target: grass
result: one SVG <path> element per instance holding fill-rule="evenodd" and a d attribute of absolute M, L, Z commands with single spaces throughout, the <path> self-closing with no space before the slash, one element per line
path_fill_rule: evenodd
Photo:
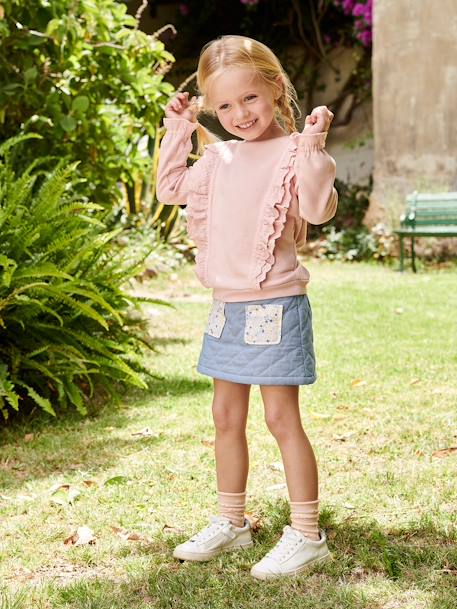
<path fill-rule="evenodd" d="M 150 308 L 151 330 L 161 351 L 150 360 L 156 378 L 148 393 L 126 393 L 119 406 L 105 405 L 97 415 L 81 421 L 75 414 L 61 421 L 39 416 L 0 431 L 0 609 L 126 609 L 312 608 L 321 609 L 455 609 L 457 582 L 456 486 L 455 481 L 457 452 L 434 452 L 457 446 L 457 286 L 455 269 L 400 274 L 380 266 L 309 262 L 312 280 L 308 291 L 313 312 L 318 383 L 301 389 L 302 417 L 320 464 L 322 519 L 335 560 L 295 579 L 263 583 L 252 579 L 248 569 L 272 546 L 288 519 L 288 506 L 283 473 L 271 467 L 281 456 L 265 425 L 258 387 L 253 387 L 248 429 L 251 462 L 248 511 L 260 519 L 252 550 L 226 555 L 203 565 L 175 562 L 171 556 L 173 546 L 206 524 L 216 504 L 211 412 L 212 380 L 195 372 L 200 343 L 210 304 L 210 292 L 202 289 L 188 265 L 170 277 L 153 280 L 146 289 L 173 301 L 175 308 Z M 81 524 L 90 527 L 96 538 L 94 545 L 70 546 L 63 543 Z M 114 526 L 144 537 L 142 541 L 129 541 L 115 534 Z M 70 485 L 73 501 L 67 487 L 52 495 L 58 484 Z"/>

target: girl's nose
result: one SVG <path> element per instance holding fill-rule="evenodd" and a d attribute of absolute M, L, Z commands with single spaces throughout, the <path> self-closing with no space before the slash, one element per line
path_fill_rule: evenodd
<path fill-rule="evenodd" d="M 242 108 L 237 109 L 235 113 L 235 119 L 239 121 L 245 119 L 249 115 L 249 111 L 245 108 L 241 107 Z"/>

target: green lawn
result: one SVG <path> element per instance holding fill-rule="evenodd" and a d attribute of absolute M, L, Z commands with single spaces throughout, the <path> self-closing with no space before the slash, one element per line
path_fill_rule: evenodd
<path fill-rule="evenodd" d="M 311 280 L 309 294 L 313 314 L 318 377 L 316 385 L 300 388 L 303 422 L 317 453 L 321 483 L 322 526 L 326 527 L 334 561 L 295 579 L 265 583 L 252 579 L 248 569 L 274 544 L 289 516 L 282 472 L 271 466 L 280 460 L 279 451 L 264 422 L 259 390 L 253 386 L 249 424 L 251 470 L 248 488 L 248 512 L 260 519 L 252 550 L 226 555 L 203 565 L 173 561 L 172 547 L 206 524 L 216 505 L 211 410 L 212 380 L 195 372 L 200 343 L 210 304 L 210 292 L 201 288 L 189 266 L 170 277 L 153 280 L 146 290 L 173 301 L 175 308 L 155 307 L 148 309 L 159 352 L 150 361 L 157 378 L 149 393 L 126 394 L 117 408 L 106 406 L 96 416 L 81 420 L 74 416 L 58 422 L 44 417 L 3 430 L 0 436 L 0 609 L 146 609 L 271 609 L 382 609 L 455 609 L 457 602 L 457 451 L 443 451 L 457 445 L 457 270 L 453 269 L 400 274 L 387 267 L 310 261 Z M 64 540 L 83 524 L 93 531 L 96 543 L 77 546 L 64 545 Z M 143 540 L 125 540 L 112 527 L 143 536 Z M 71 485 L 53 494 L 59 484 Z"/>

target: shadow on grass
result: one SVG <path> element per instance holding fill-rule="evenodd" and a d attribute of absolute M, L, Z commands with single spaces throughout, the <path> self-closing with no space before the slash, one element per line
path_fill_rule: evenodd
<path fill-rule="evenodd" d="M 167 434 L 161 434 L 157 437 L 133 438 L 119 438 L 115 433 L 133 423 L 129 415 L 130 408 L 153 409 L 156 417 L 173 407 L 164 398 L 178 397 L 209 391 L 211 387 L 210 381 L 204 378 L 195 380 L 187 377 L 173 376 L 164 377 L 152 380 L 147 391 L 128 391 L 121 400 L 122 408 L 106 403 L 96 412 L 84 418 L 73 411 L 68 411 L 63 418 L 54 418 L 44 413 L 16 420 L 8 427 L 0 431 L 0 466 L 0 485 L 6 489 L 16 488 L 36 479 L 77 469 L 95 472 L 109 467 L 118 462 L 119 458 L 137 450 L 140 443 L 151 445 L 167 440 Z M 26 434 L 34 434 L 33 440 L 26 439 Z"/>
<path fill-rule="evenodd" d="M 146 398 L 149 394 L 154 399 L 166 395 L 175 397 L 178 396 L 184 396 L 191 393 L 195 394 L 201 392 L 207 391 L 212 388 L 212 384 L 210 380 L 205 378 L 199 379 L 191 379 L 187 377 L 168 376 L 166 377 L 158 377 L 149 384 L 148 392 L 140 395 L 146 395 Z"/>
<path fill-rule="evenodd" d="M 254 580 L 249 573 L 251 566 L 265 554 L 277 540 L 284 525 L 289 522 L 289 507 L 285 500 L 264 503 L 259 511 L 264 525 L 255 535 L 253 549 L 242 552 L 224 554 L 207 563 L 178 562 L 172 559 L 172 548 L 187 536 L 161 534 L 152 545 L 135 547 L 130 552 L 143 559 L 143 573 L 136 575 L 131 567 L 121 583 L 104 579 L 79 581 L 63 587 L 51 586 L 35 602 L 35 608 L 48 607 L 45 603 L 50 601 L 53 609 L 67 607 L 73 609 L 123 609 L 132 605 L 137 609 L 279 609 L 380 609 L 384 607 L 425 607 L 429 609 L 455 609 L 457 562 L 456 533 L 450 534 L 436 526 L 430 519 L 424 518 L 403 528 L 384 530 L 376 521 L 352 518 L 339 519 L 334 511 L 322 510 L 321 525 L 326 529 L 334 561 L 314 568 L 299 577 L 265 582 Z M 10 596 L 1 609 L 23 609 L 30 607 L 17 596 Z M 34 593 L 29 589 L 27 598 Z"/>
<path fill-rule="evenodd" d="M 160 337 L 153 335 L 154 346 L 161 346 L 174 345 L 176 344 L 180 345 L 184 345 L 191 344 L 192 340 L 179 337 Z"/>

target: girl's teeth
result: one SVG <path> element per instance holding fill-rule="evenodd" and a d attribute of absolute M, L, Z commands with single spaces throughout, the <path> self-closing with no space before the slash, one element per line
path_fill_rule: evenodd
<path fill-rule="evenodd" d="M 248 123 L 244 124 L 240 124 L 239 127 L 240 128 L 248 128 L 254 124 L 255 123 L 255 119 L 254 121 L 252 121 Z"/>

